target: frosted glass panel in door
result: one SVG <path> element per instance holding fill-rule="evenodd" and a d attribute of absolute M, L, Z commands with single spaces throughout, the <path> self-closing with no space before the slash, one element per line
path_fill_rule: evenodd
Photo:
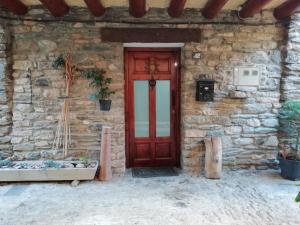
<path fill-rule="evenodd" d="M 149 98 L 148 81 L 134 81 L 134 113 L 135 133 L 135 137 L 149 137 Z"/>
<path fill-rule="evenodd" d="M 170 81 L 168 80 L 158 80 L 156 83 L 156 136 L 159 137 L 169 137 L 170 135 Z"/>

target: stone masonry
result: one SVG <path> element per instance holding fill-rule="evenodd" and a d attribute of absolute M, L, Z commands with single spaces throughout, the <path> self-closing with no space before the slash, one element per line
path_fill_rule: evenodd
<path fill-rule="evenodd" d="M 109 10 L 103 18 L 96 22 L 47 22 L 14 20 L 9 22 L 9 31 L 12 37 L 12 76 L 14 80 L 12 131 L 9 135 L 3 134 L 9 142 L 11 136 L 14 159 L 44 159 L 59 158 L 62 154 L 51 149 L 62 101 L 59 97 L 63 96 L 65 88 L 62 70 L 54 70 L 51 65 L 54 59 L 62 53 L 71 51 L 75 62 L 79 68 L 102 68 L 107 71 L 107 75 L 113 78 L 112 89 L 117 92 L 112 98 L 112 109 L 108 112 L 101 112 L 97 104 L 87 97 L 93 91 L 88 85 L 88 81 L 78 75 L 71 91 L 71 121 L 72 147 L 70 151 L 70 157 L 86 156 L 99 159 L 100 143 L 99 131 L 102 125 L 110 125 L 112 129 L 112 155 L 113 173 L 121 175 L 125 170 L 124 72 L 123 43 L 105 43 L 101 41 L 100 32 L 101 27 L 148 27 L 201 28 L 203 40 L 199 43 L 186 43 L 182 49 L 181 96 L 181 165 L 184 171 L 190 174 L 199 174 L 203 167 L 204 148 L 202 142 L 205 137 L 212 135 L 222 136 L 223 146 L 223 166 L 241 168 L 253 167 L 262 169 L 274 165 L 278 143 L 277 127 L 278 123 L 278 111 L 280 107 L 282 63 L 283 54 L 286 43 L 286 27 L 274 23 L 271 12 L 265 11 L 246 22 L 237 20 L 236 16 L 229 12 L 222 13 L 213 24 L 200 24 L 206 21 L 199 16 L 199 12 L 187 9 L 182 18 L 170 19 L 165 11 L 152 8 L 143 19 L 134 19 L 129 16 L 127 9 Z M 234 86 L 233 73 L 236 66 L 258 66 L 262 73 L 259 87 Z M 203 103 L 195 101 L 195 81 L 200 74 L 206 74 L 216 81 L 215 102 Z M 80 9 L 73 9 L 66 19 L 88 19 L 87 12 Z M 52 18 L 40 8 L 31 8 L 28 18 Z M 199 51 L 203 54 L 200 60 L 191 59 L 193 51 Z M 3 59 L 1 52 L 1 26 L 0 29 L 0 72 Z M 286 85 L 284 94 L 293 88 Z M 216 23 L 225 20 L 228 24 Z M 195 20 L 198 24 L 188 24 Z M 6 99 L 7 111 L 10 110 Z M 7 133 L 10 124 L 8 119 Z M 1 122 L 1 133 L 3 128 Z"/>
<path fill-rule="evenodd" d="M 298 13 L 293 15 L 290 22 L 288 29 L 288 39 L 286 47 L 286 57 L 284 63 L 284 67 L 282 79 L 282 101 L 295 100 L 300 99 L 300 40 L 300 13 Z M 280 144 L 292 146 L 296 142 L 296 138 L 295 134 L 288 134 L 280 133 L 279 138 Z M 286 121 L 282 121 L 283 123 Z"/>
<path fill-rule="evenodd" d="M 113 127 L 112 136 L 112 156 L 114 172 L 119 174 L 124 171 L 125 160 L 124 143 L 124 120 L 123 69 L 122 45 L 101 43 L 99 35 L 99 27 L 91 26 L 84 26 L 78 23 L 74 24 L 43 24 L 32 22 L 28 22 L 12 25 L 12 30 L 14 38 L 13 49 L 13 73 L 14 81 L 12 142 L 15 159 L 56 159 L 61 157 L 61 153 L 51 150 L 62 102 L 59 97 L 64 96 L 65 86 L 62 69 L 52 69 L 52 63 L 57 56 L 68 51 L 72 52 L 74 62 L 80 68 L 104 68 L 107 72 L 107 76 L 112 77 L 114 82 L 110 87 L 117 93 L 112 97 L 113 103 L 111 111 L 107 112 L 100 111 L 97 103 L 89 99 L 89 94 L 93 91 L 88 85 L 88 81 L 82 78 L 77 74 L 71 93 L 70 107 L 72 142 L 70 157 L 84 156 L 99 159 L 100 145 L 100 133 L 101 125 L 105 124 Z"/>
<path fill-rule="evenodd" d="M 0 159 L 9 157 L 13 155 L 12 146 L 10 142 L 11 138 L 10 133 L 11 133 L 12 117 L 11 111 L 12 105 L 12 86 L 10 66 L 10 45 L 9 30 L 5 24 L 0 22 Z"/>

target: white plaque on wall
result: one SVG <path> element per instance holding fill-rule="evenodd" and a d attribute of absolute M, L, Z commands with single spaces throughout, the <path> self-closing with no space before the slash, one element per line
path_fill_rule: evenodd
<path fill-rule="evenodd" d="M 236 67 L 234 70 L 234 85 L 241 86 L 259 86 L 260 84 L 260 78 L 261 72 L 259 67 L 256 67 L 246 66 L 244 67 Z"/>

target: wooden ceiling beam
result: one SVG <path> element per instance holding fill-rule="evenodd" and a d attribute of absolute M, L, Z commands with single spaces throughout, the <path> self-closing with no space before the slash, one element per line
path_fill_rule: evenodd
<path fill-rule="evenodd" d="M 164 43 L 193 42 L 201 42 L 201 29 L 193 28 L 195 29 L 185 28 L 127 28 L 111 28 L 107 27 L 105 28 L 101 28 L 100 33 L 102 42 L 109 42 L 132 43 L 136 42 L 143 43 L 151 43 L 155 42 Z"/>
<path fill-rule="evenodd" d="M 217 15 L 222 9 L 229 0 L 209 0 L 206 5 L 202 11 L 202 15 L 206 18 L 208 19 L 212 19 L 217 16 Z"/>
<path fill-rule="evenodd" d="M 0 0 L 0 6 L 1 6 L 12 12 L 17 15 L 24 15 L 28 12 L 28 8 L 25 4 L 18 0 Z"/>
<path fill-rule="evenodd" d="M 300 11 L 300 1 L 298 0 L 288 0 L 276 8 L 274 10 L 274 17 L 279 20 L 286 18 L 290 16 L 295 13 L 295 12 Z"/>
<path fill-rule="evenodd" d="M 143 17 L 146 13 L 146 0 L 129 0 L 129 11 L 131 15 L 137 18 Z"/>
<path fill-rule="evenodd" d="M 101 2 L 102 1 L 96 0 L 84 0 L 86 4 L 90 11 L 94 16 L 99 17 L 103 15 L 105 11 L 105 8 Z"/>
<path fill-rule="evenodd" d="M 62 17 L 68 13 L 69 11 L 69 7 L 65 2 L 64 0 L 40 0 L 40 1 L 51 13 L 54 17 Z"/>
<path fill-rule="evenodd" d="M 273 0 L 248 0 L 243 6 L 241 10 L 239 12 L 239 17 L 242 18 L 247 18 L 255 16 L 253 15 L 261 11 L 265 5 L 266 5 Z"/>
<path fill-rule="evenodd" d="M 185 6 L 187 0 L 171 0 L 170 3 L 168 10 L 168 14 L 172 17 L 180 17 L 182 14 L 184 10 L 184 6 Z"/>

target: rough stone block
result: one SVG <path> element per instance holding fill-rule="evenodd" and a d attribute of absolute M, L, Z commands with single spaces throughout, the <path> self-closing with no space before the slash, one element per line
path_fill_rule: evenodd
<path fill-rule="evenodd" d="M 54 41 L 48 40 L 42 40 L 38 42 L 38 45 L 42 51 L 49 52 L 53 51 L 57 49 L 57 45 Z"/>
<path fill-rule="evenodd" d="M 34 64 L 30 61 L 22 60 L 24 61 L 19 60 L 21 61 L 15 60 L 17 61 L 14 61 L 13 65 L 13 69 L 18 70 L 20 70 L 29 71 L 27 70 L 32 69 L 33 65 Z"/>
<path fill-rule="evenodd" d="M 29 152 L 25 154 L 25 158 L 28 160 L 36 160 L 40 159 L 40 152 Z"/>
<path fill-rule="evenodd" d="M 199 130 L 194 129 L 192 130 L 186 130 L 185 132 L 185 136 L 191 138 L 202 138 L 206 136 L 206 131 L 205 131 L 198 129 Z"/>
<path fill-rule="evenodd" d="M 265 146 L 268 146 L 277 147 L 279 143 L 277 136 L 270 136 L 272 137 L 268 137 L 268 138 L 264 143 Z"/>
<path fill-rule="evenodd" d="M 242 130 L 243 129 L 239 126 L 229 126 L 231 127 L 227 127 L 224 129 L 226 134 L 240 134 Z"/>
<path fill-rule="evenodd" d="M 24 143 L 22 144 L 17 144 L 13 146 L 14 151 L 34 151 L 34 146 L 35 148 L 34 144 L 28 143 Z"/>
<path fill-rule="evenodd" d="M 249 145 L 254 143 L 252 142 L 254 142 L 252 138 L 237 138 L 239 139 L 235 139 L 234 142 L 233 140 L 234 144 L 243 146 L 244 145 Z"/>
<path fill-rule="evenodd" d="M 247 98 L 247 93 L 240 91 L 230 91 L 229 94 L 230 98 L 240 99 L 244 99 Z"/>
<path fill-rule="evenodd" d="M 262 120 L 262 125 L 268 127 L 278 127 L 279 125 L 278 119 L 264 119 L 266 120 Z"/>
<path fill-rule="evenodd" d="M 36 86 L 43 86 L 44 87 L 49 86 L 49 82 L 48 79 L 44 78 L 40 78 L 36 80 L 35 83 Z"/>

